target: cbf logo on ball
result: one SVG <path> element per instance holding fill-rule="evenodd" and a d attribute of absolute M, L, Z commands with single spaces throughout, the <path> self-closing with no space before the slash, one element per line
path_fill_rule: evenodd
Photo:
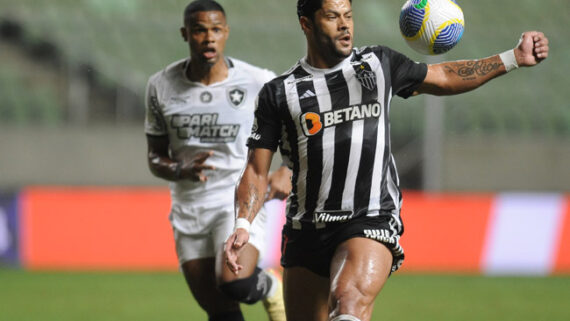
<path fill-rule="evenodd" d="M 410 47 L 421 54 L 430 55 L 436 55 L 444 53 L 453 48 L 460 40 L 463 34 L 465 22 L 462 10 L 454 0 L 408 0 L 403 6 L 401 10 L 399 22 L 400 30 L 402 35 Z"/>
<path fill-rule="evenodd" d="M 306 137 L 313 136 L 321 132 L 323 128 L 326 128 L 339 125 L 348 122 L 369 118 L 376 118 L 380 117 L 382 109 L 381 104 L 377 102 L 372 103 L 350 106 L 346 108 L 320 113 L 312 112 L 303 113 L 300 117 L 301 126 Z"/>

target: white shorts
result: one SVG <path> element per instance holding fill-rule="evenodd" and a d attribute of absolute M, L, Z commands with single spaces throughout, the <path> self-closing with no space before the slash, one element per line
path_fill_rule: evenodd
<path fill-rule="evenodd" d="M 218 252 L 223 250 L 223 245 L 227 238 L 232 234 L 235 222 L 234 203 L 211 204 L 207 205 L 203 204 L 198 205 L 173 203 L 170 218 L 174 233 L 175 245 L 178 258 L 180 265 L 190 260 L 211 257 L 215 257 Z M 267 219 L 267 212 L 263 207 L 256 217 L 251 227 L 249 243 L 254 246 L 259 250 L 259 259 L 264 255 L 263 251 Z"/>

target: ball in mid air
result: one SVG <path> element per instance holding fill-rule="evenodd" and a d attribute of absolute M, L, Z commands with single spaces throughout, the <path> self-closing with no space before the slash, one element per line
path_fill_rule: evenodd
<path fill-rule="evenodd" d="M 399 20 L 399 25 L 401 33 L 409 46 L 416 51 L 425 55 L 436 55 L 444 53 L 453 48 L 459 41 L 463 35 L 465 22 L 462 10 L 454 0 L 408 0 L 402 7 Z"/>

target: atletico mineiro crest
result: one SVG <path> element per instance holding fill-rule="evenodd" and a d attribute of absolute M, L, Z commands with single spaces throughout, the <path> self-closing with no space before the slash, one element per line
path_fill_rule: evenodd
<path fill-rule="evenodd" d="M 227 97 L 232 106 L 236 108 L 240 107 L 245 100 L 246 96 L 246 90 L 239 87 L 233 87 L 228 89 L 227 93 Z"/>
<path fill-rule="evenodd" d="M 359 65 L 361 66 L 355 67 L 356 71 L 356 76 L 357 80 L 361 83 L 361 85 L 370 91 L 376 89 L 377 82 L 376 79 L 376 73 L 372 71 L 368 70 L 366 70 L 364 65 Z"/>

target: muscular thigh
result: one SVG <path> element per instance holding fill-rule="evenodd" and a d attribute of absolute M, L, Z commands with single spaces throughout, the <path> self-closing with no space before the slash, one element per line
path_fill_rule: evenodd
<path fill-rule="evenodd" d="M 287 319 L 298 321 L 324 321 L 328 320 L 328 305 L 329 279 L 318 275 L 302 267 L 284 268 L 283 280 L 284 284 L 284 297 Z"/>
<path fill-rule="evenodd" d="M 385 245 L 377 241 L 365 238 L 358 237 L 349 239 L 338 246 L 331 263 L 331 290 L 329 300 L 333 315 L 348 314 L 356 316 L 363 320 L 369 320 L 371 316 L 374 300 L 384 285 L 390 273 L 393 259 L 392 253 Z"/>

